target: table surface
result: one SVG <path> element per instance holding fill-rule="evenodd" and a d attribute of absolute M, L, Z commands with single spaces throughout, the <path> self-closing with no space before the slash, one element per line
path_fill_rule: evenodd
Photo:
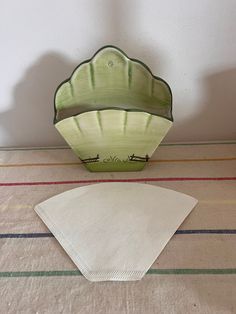
<path fill-rule="evenodd" d="M 0 151 L 0 307 L 0 313 L 81 313 L 85 314 L 128 313 L 142 314 L 157 313 L 210 313 L 236 313 L 236 142 L 229 143 L 213 143 L 165 145 L 160 146 L 144 170 L 140 172 L 114 173 L 91 173 L 86 170 L 69 148 L 48 149 L 30 149 L 4 150 Z M 180 227 L 142 280 L 135 282 L 108 282 L 92 283 L 85 279 L 33 210 L 35 205 L 54 195 L 76 187 L 98 182 L 116 181 L 143 182 L 168 188 L 191 195 L 199 200 L 198 204 Z"/>

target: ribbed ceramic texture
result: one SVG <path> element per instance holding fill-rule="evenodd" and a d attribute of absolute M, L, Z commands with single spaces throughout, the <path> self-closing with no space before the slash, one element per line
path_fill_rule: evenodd
<path fill-rule="evenodd" d="M 170 88 L 166 82 L 159 78 L 152 75 L 151 71 L 140 61 L 128 58 L 119 48 L 108 46 L 99 50 L 92 59 L 84 62 L 77 67 L 70 78 L 62 83 L 58 88 L 55 94 L 55 113 L 54 122 L 57 129 L 78 156 L 85 164 L 90 171 L 118 171 L 141 170 L 172 125 L 172 96 Z"/>
<path fill-rule="evenodd" d="M 56 122 L 64 117 L 66 117 L 91 110 L 96 110 L 114 107 L 124 109 L 145 111 L 172 120 L 171 106 L 172 100 L 171 92 L 168 84 L 161 79 L 153 76 L 149 69 L 145 65 L 139 61 L 128 58 L 125 54 L 115 47 L 105 47 L 97 52 L 92 59 L 83 63 L 76 68 L 70 79 L 60 85 L 55 95 Z"/>
<path fill-rule="evenodd" d="M 134 171 L 141 170 L 155 150 L 166 134 L 171 126 L 172 122 L 163 118 L 143 112 L 128 112 L 124 110 L 115 110 L 104 110 L 87 112 L 68 118 L 62 120 L 55 125 L 57 129 L 81 160 L 84 160 L 87 168 L 92 171 Z"/>

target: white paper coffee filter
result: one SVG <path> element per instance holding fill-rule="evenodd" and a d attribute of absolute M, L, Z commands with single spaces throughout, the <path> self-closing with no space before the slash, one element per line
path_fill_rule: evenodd
<path fill-rule="evenodd" d="M 92 281 L 117 280 L 137 280 L 141 279 L 153 263 L 180 225 L 196 204 L 198 200 L 184 194 L 163 188 L 146 184 L 132 183 L 125 183 L 102 183 L 80 187 L 63 193 L 49 199 L 37 205 L 35 210 L 86 278 Z"/>

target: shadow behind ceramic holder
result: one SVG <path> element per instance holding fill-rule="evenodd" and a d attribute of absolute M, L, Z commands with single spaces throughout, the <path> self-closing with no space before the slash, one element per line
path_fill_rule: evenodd
<path fill-rule="evenodd" d="M 142 170 L 144 166 L 167 133 L 173 122 L 172 111 L 172 95 L 169 85 L 162 79 L 153 75 L 148 67 L 140 61 L 128 58 L 126 54 L 114 46 L 104 46 L 92 58 L 80 64 L 74 71 L 71 77 L 60 84 L 55 94 L 55 112 L 54 123 L 56 128 L 80 159 L 89 171 L 133 171 Z"/>

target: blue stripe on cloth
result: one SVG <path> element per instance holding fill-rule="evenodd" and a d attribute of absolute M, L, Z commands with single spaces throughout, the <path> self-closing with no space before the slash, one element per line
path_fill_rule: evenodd
<path fill-rule="evenodd" d="M 236 234 L 236 229 L 195 229 L 191 230 L 178 230 L 174 233 L 177 235 L 183 235 L 188 234 L 186 235 L 197 234 Z M 55 236 L 51 233 L 7 233 L 3 234 L 0 234 L 0 239 L 3 238 L 42 238 L 53 237 Z"/>

